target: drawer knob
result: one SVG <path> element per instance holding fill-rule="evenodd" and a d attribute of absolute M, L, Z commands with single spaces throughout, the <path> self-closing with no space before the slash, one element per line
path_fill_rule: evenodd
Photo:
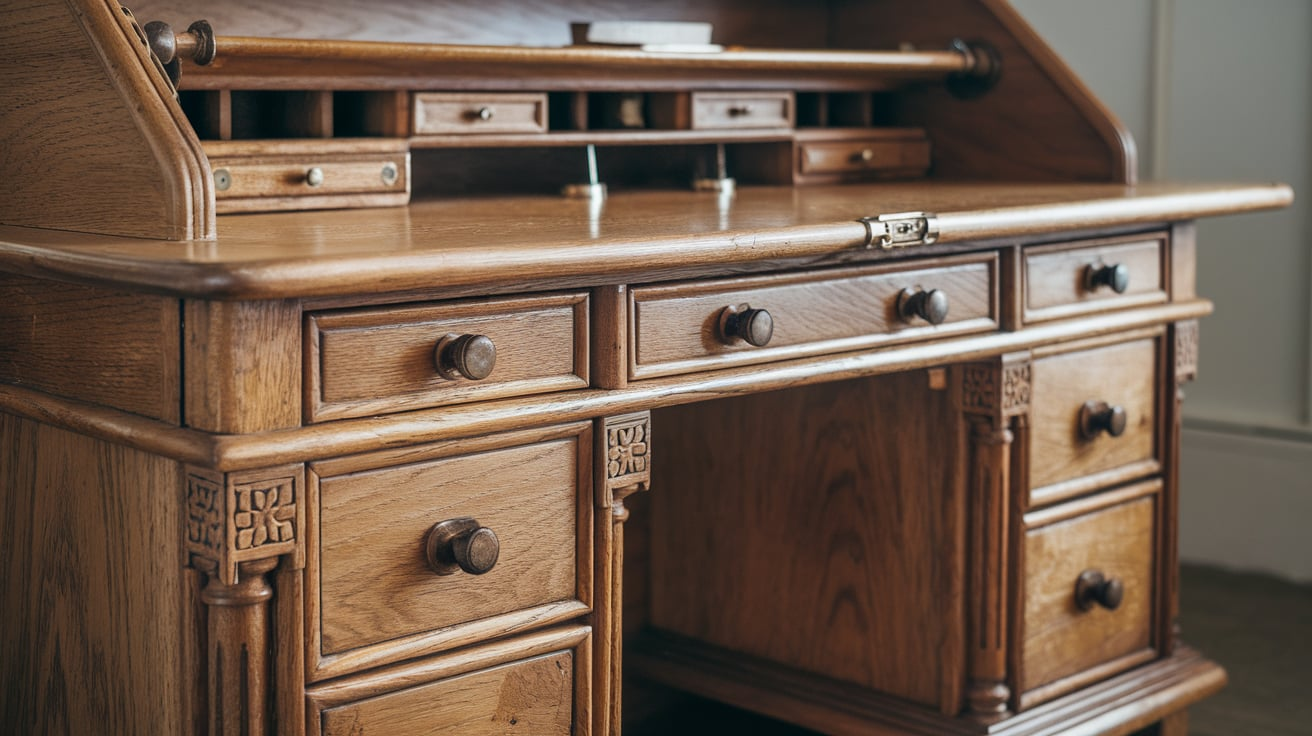
<path fill-rule="evenodd" d="M 855 163 L 868 163 L 872 161 L 874 157 L 874 151 L 870 148 L 865 148 L 852 156 L 852 161 Z"/>
<path fill-rule="evenodd" d="M 753 106 L 749 104 L 730 106 L 726 112 L 732 117 L 746 116 L 752 114 L 754 110 Z"/>
<path fill-rule="evenodd" d="M 464 517 L 440 522 L 431 528 L 425 540 L 425 550 L 426 560 L 430 568 L 439 575 L 450 575 L 460 571 L 473 575 L 480 575 L 491 571 L 499 559 L 499 541 L 496 534 L 489 528 L 481 526 L 475 518 Z"/>
<path fill-rule="evenodd" d="M 1104 401 L 1088 401 L 1082 406 L 1079 417 L 1079 427 L 1082 438 L 1086 440 L 1093 440 L 1100 434 L 1104 432 L 1112 437 L 1118 437 L 1123 434 L 1127 426 L 1128 414 L 1123 407 L 1110 405 Z"/>
<path fill-rule="evenodd" d="M 435 366 L 439 375 L 449 380 L 456 380 L 460 378 L 476 381 L 486 378 L 492 373 L 496 363 L 496 346 L 488 336 L 468 334 L 463 335 L 449 334 L 440 339 L 434 351 Z"/>
<path fill-rule="evenodd" d="M 324 182 L 324 171 L 319 167 L 312 167 L 307 172 L 305 176 L 305 183 L 311 187 L 320 187 Z"/>
<path fill-rule="evenodd" d="M 1078 576 L 1075 587 L 1075 604 L 1082 610 L 1088 610 L 1097 605 L 1109 610 L 1114 610 L 1118 608 L 1123 600 L 1124 586 L 1119 578 L 1107 578 L 1101 570 L 1086 570 Z"/>
<path fill-rule="evenodd" d="M 1119 263 L 1110 265 L 1092 264 L 1085 267 L 1085 286 L 1087 291 L 1094 291 L 1103 286 L 1110 287 L 1116 294 L 1123 294 L 1128 288 L 1130 275 L 1128 266 Z"/>
<path fill-rule="evenodd" d="M 917 317 L 933 325 L 939 325 L 946 320 L 949 310 L 949 300 L 945 292 L 936 289 L 924 290 L 905 288 L 899 295 L 897 308 L 899 316 L 905 321 L 911 322 Z"/>
<path fill-rule="evenodd" d="M 772 337 L 774 328 L 772 316 L 766 309 L 754 309 L 747 304 L 725 307 L 720 314 L 719 322 L 721 337 L 725 342 L 731 343 L 736 339 L 740 339 L 753 346 L 762 347 L 768 344 Z"/>
<path fill-rule="evenodd" d="M 472 115 L 479 120 L 484 121 L 490 121 L 494 116 L 495 112 L 493 108 L 485 106 L 480 108 Z"/>

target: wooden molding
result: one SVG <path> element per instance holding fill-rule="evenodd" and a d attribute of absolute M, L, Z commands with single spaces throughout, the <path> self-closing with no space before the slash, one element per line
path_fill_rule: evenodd
<path fill-rule="evenodd" d="M 186 472 L 186 547 L 194 564 L 228 586 L 238 584 L 240 564 L 290 554 L 298 567 L 304 563 L 304 475 L 302 465 L 291 465 L 265 470 L 227 474 L 189 466 Z"/>

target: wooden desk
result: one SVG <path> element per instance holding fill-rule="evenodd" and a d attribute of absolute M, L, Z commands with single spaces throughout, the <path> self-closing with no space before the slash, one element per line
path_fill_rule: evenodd
<path fill-rule="evenodd" d="M 1194 292 L 1194 218 L 1285 206 L 1287 186 L 1132 184 L 1126 148 L 1102 151 L 1103 176 L 1041 174 L 1041 158 L 1016 158 L 1017 182 L 962 175 L 989 167 L 962 154 L 980 142 L 932 105 L 919 111 L 940 165 L 915 181 L 829 183 L 793 155 L 817 140 L 851 142 L 847 132 L 744 134 L 734 145 L 786 145 L 789 181 L 742 186 L 734 195 L 637 187 L 595 202 L 546 195 L 410 196 L 410 149 L 444 142 L 403 139 L 406 207 L 219 215 L 207 156 L 237 149 L 182 136 L 206 176 L 180 207 L 197 216 L 184 237 L 105 215 L 60 205 L 42 229 L 8 199 L 0 232 L 0 600 L 0 720 L 26 733 L 611 734 L 663 720 L 683 690 L 828 733 L 917 734 L 1184 733 L 1183 708 L 1223 686 L 1224 671 L 1177 641 L 1175 626 L 1180 389 L 1196 372 L 1199 320 L 1211 306 Z M 750 56 L 689 78 L 703 86 L 718 72 L 745 86 L 758 74 L 805 88 L 816 74 L 845 91 L 856 83 L 822 64 L 764 73 Z M 964 14 L 989 12 L 1026 52 L 1012 69 L 1022 79 L 1051 63 L 999 5 L 954 2 Z M 709 133 L 601 133 L 613 145 L 705 146 Z M 309 156 L 305 140 L 266 143 L 265 156 Z M 289 206 L 285 192 L 261 190 L 243 209 Z M 649 58 L 620 63 L 642 86 Z M 576 131 L 541 148 L 573 146 L 593 134 Z M 382 204 L 308 199 L 296 205 Z M 495 147 L 527 146 L 511 131 Z M 638 685 L 622 699 L 622 675 Z"/>

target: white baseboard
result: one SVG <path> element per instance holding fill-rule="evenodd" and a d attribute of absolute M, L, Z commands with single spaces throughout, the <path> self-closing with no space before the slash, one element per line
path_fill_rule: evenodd
<path fill-rule="evenodd" d="M 1233 432 L 1214 427 L 1203 429 L 1186 426 L 1182 434 L 1180 534 L 1181 542 L 1180 554 L 1183 561 L 1216 565 L 1233 569 L 1265 572 L 1301 582 L 1312 581 L 1312 443 L 1284 438 Z"/>

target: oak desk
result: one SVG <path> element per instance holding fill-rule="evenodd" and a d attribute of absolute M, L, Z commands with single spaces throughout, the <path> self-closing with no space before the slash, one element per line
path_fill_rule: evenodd
<path fill-rule="evenodd" d="M 955 64 L 978 70 L 984 46 L 832 56 L 779 52 L 777 68 L 744 51 L 693 73 L 676 58 L 602 51 L 340 46 L 233 40 L 229 66 L 184 70 L 181 108 L 115 8 L 87 0 L 67 19 L 50 3 L 10 8 L 30 22 L 81 30 L 125 83 L 98 87 L 100 119 L 158 144 L 134 160 L 114 142 L 50 137 L 23 116 L 69 103 L 41 92 L 10 108 L 8 173 L 71 145 L 106 177 L 132 181 L 145 218 L 124 217 L 115 193 L 78 195 L 57 164 L 47 181 L 5 190 L 0 215 L 0 720 L 24 733 L 607 734 L 664 721 L 680 689 L 832 734 L 1184 733 L 1183 707 L 1223 686 L 1224 671 L 1176 640 L 1179 388 L 1195 374 L 1199 321 L 1211 308 L 1194 290 L 1194 218 L 1285 206 L 1287 186 L 1135 184 L 1129 139 L 1001 3 L 941 3 L 993 44 L 1009 73 L 990 82 L 980 109 L 1061 87 L 1045 123 L 963 127 L 951 98 L 872 73 L 924 75 Z M 549 157 L 586 143 L 616 146 L 615 191 L 603 201 L 478 191 L 455 197 L 428 167 L 444 161 L 495 168 L 506 150 L 546 156 L 524 179 L 559 177 Z M 648 92 L 649 126 L 672 104 L 670 130 L 581 129 L 546 132 L 558 104 L 609 109 L 601 68 Z M 723 144 L 744 184 L 734 192 L 681 191 L 632 167 L 690 160 Z M 243 104 L 288 105 L 293 84 L 308 86 L 271 126 L 316 109 L 319 139 L 237 141 Z M 338 132 L 387 85 L 400 86 L 402 138 L 343 143 Z M 524 78 L 477 77 L 504 116 L 481 115 L 470 64 L 532 63 Z M 310 53 L 367 65 L 334 70 L 352 83 L 326 90 L 293 60 Z M 480 154 L 444 127 L 507 120 Z M 10 81 L 44 73 L 0 36 L 0 70 Z M 907 104 L 886 131 L 864 106 L 872 89 Z M 833 3 L 831 32 L 868 17 L 880 3 Z M 879 14 L 911 36 L 924 20 L 910 2 Z M 744 9 L 726 1 L 700 9 L 728 29 Z M 764 108 L 773 116 L 767 132 L 738 124 Z M 133 179 L 142 159 L 171 173 Z M 776 3 L 769 12 L 792 19 L 804 3 Z M 459 4 L 451 17 L 479 19 L 477 4 Z M 402 78 L 387 54 L 412 59 Z M 331 189 L 345 179 L 380 190 Z M 561 14 L 602 10 L 559 2 Z M 622 674 L 639 685 L 623 700 Z"/>

